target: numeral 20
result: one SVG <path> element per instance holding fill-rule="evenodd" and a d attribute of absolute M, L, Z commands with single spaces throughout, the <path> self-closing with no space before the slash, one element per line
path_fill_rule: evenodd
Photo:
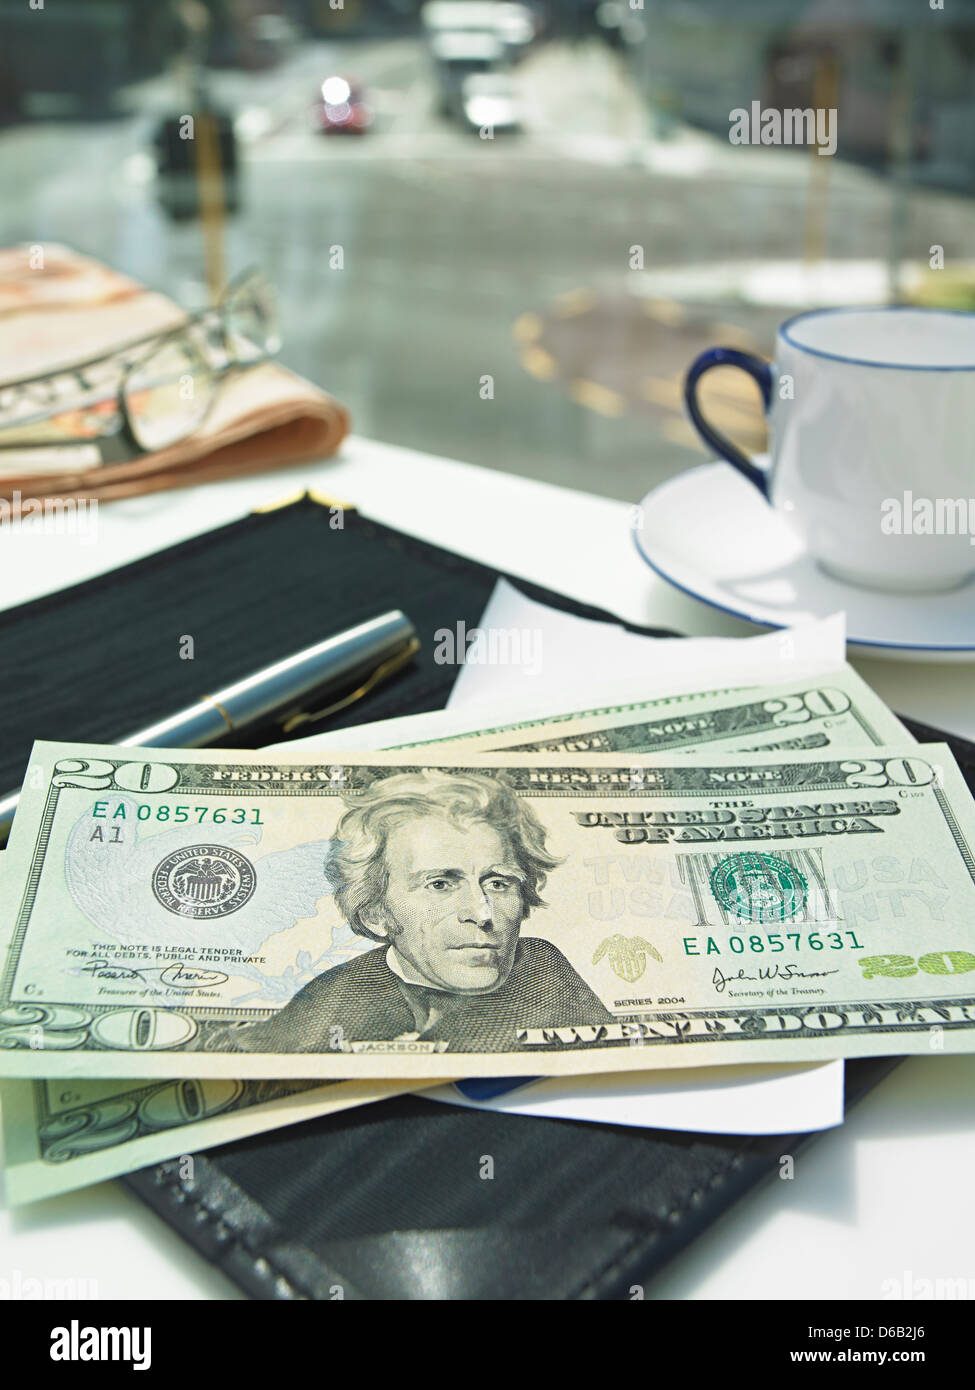
<path fill-rule="evenodd" d="M 70 758 L 57 761 L 51 785 L 60 788 L 77 788 L 91 790 L 103 790 L 113 787 L 130 792 L 160 792 L 169 790 L 180 780 L 176 767 L 164 764 L 134 762 L 117 765 L 107 761 Z"/>

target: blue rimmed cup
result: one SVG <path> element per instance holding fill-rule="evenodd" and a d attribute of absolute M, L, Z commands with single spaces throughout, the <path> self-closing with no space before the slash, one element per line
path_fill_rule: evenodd
<path fill-rule="evenodd" d="M 774 363 L 735 348 L 712 348 L 699 355 L 688 370 L 683 391 L 689 416 L 708 447 L 735 467 L 800 534 L 808 550 L 826 571 L 845 581 L 890 591 L 929 592 L 958 587 L 975 575 L 975 314 L 909 307 L 819 309 L 790 318 L 778 330 Z M 767 463 L 752 459 L 705 419 L 697 395 L 703 374 L 719 365 L 736 366 L 756 380 L 769 418 L 771 454 Z"/>

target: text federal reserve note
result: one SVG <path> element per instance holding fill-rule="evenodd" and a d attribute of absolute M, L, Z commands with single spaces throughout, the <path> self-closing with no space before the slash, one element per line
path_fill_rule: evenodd
<path fill-rule="evenodd" d="M 463 737 L 462 746 L 472 752 L 618 753 L 669 753 L 687 750 L 714 753 L 838 748 L 913 742 L 911 734 L 849 665 L 814 677 L 733 691 L 697 692 L 663 697 L 621 710 L 562 716 Z"/>

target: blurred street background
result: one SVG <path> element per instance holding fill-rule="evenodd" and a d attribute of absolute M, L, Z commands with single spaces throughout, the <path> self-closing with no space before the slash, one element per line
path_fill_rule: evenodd
<path fill-rule="evenodd" d="M 277 292 L 286 363 L 348 404 L 358 433 L 632 501 L 659 481 L 705 457 L 681 411 L 682 372 L 701 347 L 724 342 L 770 354 L 777 323 L 808 306 L 905 300 L 975 309 L 975 4 L 954 0 L 939 12 L 916 0 L 650 0 L 634 3 L 417 3 L 413 0 L 210 0 L 88 0 L 30 8 L 26 0 L 0 0 L 0 244 L 67 242 L 197 309 L 213 290 L 193 171 L 173 134 L 181 116 L 209 109 L 223 120 L 222 257 L 228 275 L 258 263 Z M 838 151 L 730 144 L 729 114 L 758 100 L 765 107 L 837 107 Z M 745 446 L 761 448 L 764 432 L 754 386 L 730 370 L 708 378 L 712 416 Z M 932 247 L 943 247 L 943 267 L 931 269 Z"/>

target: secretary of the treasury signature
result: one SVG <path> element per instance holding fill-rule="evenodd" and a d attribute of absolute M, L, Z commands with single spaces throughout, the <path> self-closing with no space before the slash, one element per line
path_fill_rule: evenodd
<path fill-rule="evenodd" d="M 712 982 L 718 994 L 724 991 L 728 983 L 740 981 L 765 981 L 776 979 L 785 981 L 798 978 L 822 978 L 840 972 L 836 969 L 819 971 L 803 971 L 791 963 L 782 967 L 778 963 L 769 967 L 761 967 L 757 974 L 746 974 L 742 968 L 735 974 L 727 977 L 718 967 L 713 971 Z"/>

